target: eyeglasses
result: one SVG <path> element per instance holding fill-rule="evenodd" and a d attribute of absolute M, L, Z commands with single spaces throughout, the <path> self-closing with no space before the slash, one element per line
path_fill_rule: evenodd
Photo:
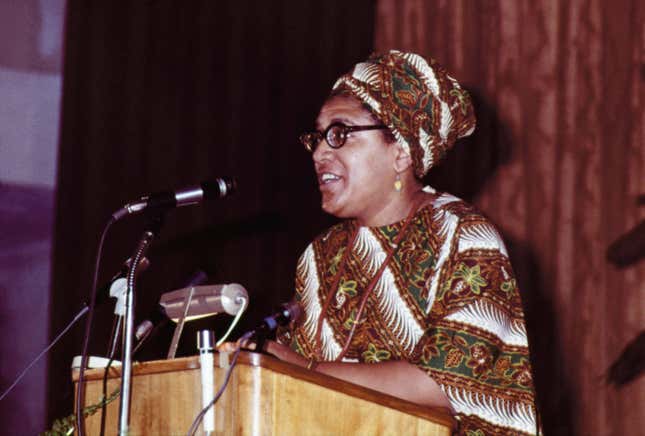
<path fill-rule="evenodd" d="M 324 138 L 330 147 L 336 149 L 340 148 L 345 144 L 348 134 L 352 132 L 361 131 L 387 129 L 387 126 L 383 125 L 359 126 L 347 126 L 340 122 L 335 122 L 328 126 L 323 132 L 319 131 L 316 131 L 300 135 L 299 140 L 309 152 L 314 152 L 320 142 Z"/>

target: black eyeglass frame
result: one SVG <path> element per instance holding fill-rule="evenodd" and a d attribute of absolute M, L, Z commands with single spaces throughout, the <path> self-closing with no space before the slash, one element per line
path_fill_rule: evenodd
<path fill-rule="evenodd" d="M 387 129 L 388 127 L 382 124 L 376 125 L 348 126 L 341 122 L 334 122 L 327 127 L 324 131 L 316 131 L 303 134 L 299 136 L 299 140 L 304 146 L 306 150 L 313 153 L 316 149 L 319 143 L 324 139 L 331 148 L 338 149 L 345 145 L 346 140 L 349 133 L 360 131 L 378 130 Z M 337 140 L 339 143 L 335 146 L 334 135 L 333 137 L 334 129 L 340 128 L 339 134 Z"/>

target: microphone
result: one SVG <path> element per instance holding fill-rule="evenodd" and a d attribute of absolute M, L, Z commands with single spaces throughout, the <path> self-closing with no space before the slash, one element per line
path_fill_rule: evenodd
<path fill-rule="evenodd" d="M 293 301 L 282 304 L 279 311 L 269 316 L 264 318 L 262 322 L 256 330 L 256 332 L 261 331 L 268 333 L 274 330 L 279 326 L 285 326 L 291 322 L 296 321 L 302 316 L 303 310 L 299 302 Z"/>
<path fill-rule="evenodd" d="M 212 198 L 222 198 L 235 192 L 237 188 L 236 180 L 227 176 L 210 181 L 204 182 L 198 185 L 175 191 L 170 191 L 155 193 L 145 196 L 134 202 L 127 204 L 112 214 L 112 218 L 115 222 L 127 215 L 140 213 L 147 209 L 156 209 L 161 210 L 197 204 Z"/>
<path fill-rule="evenodd" d="M 264 318 L 262 322 L 251 334 L 255 337 L 256 345 L 255 350 L 262 352 L 264 352 L 264 346 L 268 335 L 280 326 L 285 326 L 291 322 L 295 322 L 302 316 L 303 310 L 301 304 L 295 301 L 291 301 L 280 306 L 280 310 L 272 315 Z"/>
<path fill-rule="evenodd" d="M 158 326 L 166 323 L 170 319 L 166 312 L 166 310 L 162 305 L 158 304 L 148 315 L 145 320 L 138 324 L 135 330 L 135 336 L 138 341 L 147 336 L 152 330 Z M 197 270 L 185 283 L 183 287 L 188 288 L 200 285 L 206 282 L 208 278 L 206 273 L 201 270 Z"/>

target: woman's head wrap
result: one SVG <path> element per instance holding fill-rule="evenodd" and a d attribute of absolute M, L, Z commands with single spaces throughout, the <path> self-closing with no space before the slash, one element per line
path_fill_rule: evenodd
<path fill-rule="evenodd" d="M 457 139 L 470 135 L 474 130 L 476 122 L 470 96 L 434 59 L 427 60 L 416 54 L 392 50 L 386 54 L 374 54 L 365 62 L 359 63 L 348 73 L 340 77 L 334 85 L 332 94 L 348 94 L 358 99 L 368 106 L 376 117 L 391 130 L 397 141 L 412 158 L 415 175 L 421 179 L 433 165 L 439 162 Z"/>

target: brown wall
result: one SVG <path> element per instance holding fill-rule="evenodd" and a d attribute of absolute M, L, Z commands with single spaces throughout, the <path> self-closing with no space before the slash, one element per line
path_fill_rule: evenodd
<path fill-rule="evenodd" d="M 645 381 L 643 377 L 617 388 L 607 382 L 608 369 L 629 342 L 638 336 L 645 324 L 645 262 L 634 261 L 620 270 L 605 259 L 608 245 L 645 219 L 645 205 L 638 206 L 637 198 L 645 192 L 645 89 L 643 85 L 645 64 L 645 5 L 638 0 L 596 1 L 474 1 L 466 0 L 444 1 L 379 0 L 375 28 L 376 49 L 401 48 L 436 58 L 474 94 L 478 107 L 479 129 L 474 138 L 458 146 L 450 161 L 432 175 L 437 182 L 472 200 L 500 226 L 512 251 L 514 264 L 523 289 L 537 386 L 546 434 L 636 435 L 645 424 L 642 406 L 645 402 Z M 639 351 L 645 348 L 641 337 Z M 645 235 L 641 235 L 641 254 Z"/>

